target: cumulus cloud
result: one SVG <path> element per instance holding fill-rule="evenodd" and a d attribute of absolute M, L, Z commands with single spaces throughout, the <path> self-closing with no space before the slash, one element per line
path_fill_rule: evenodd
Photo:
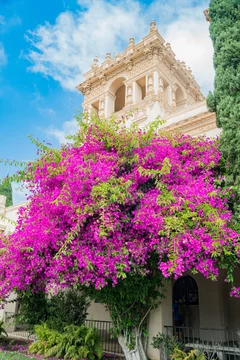
<path fill-rule="evenodd" d="M 47 135 L 48 135 L 54 138 L 61 144 L 69 143 L 70 141 L 66 139 L 66 136 L 75 134 L 77 131 L 79 127 L 75 119 L 69 121 L 65 121 L 62 125 L 61 129 L 54 127 L 49 127 L 46 131 Z"/>
<path fill-rule="evenodd" d="M 5 65 L 6 65 L 7 61 L 7 56 L 4 49 L 3 45 L 0 41 L 0 68 Z"/>
<path fill-rule="evenodd" d="M 178 59 L 186 62 L 187 65 L 190 66 L 197 81 L 205 92 L 213 88 L 214 71 L 213 68 L 213 48 L 212 43 L 209 37 L 209 33 L 208 26 L 205 19 L 202 15 L 202 7 L 197 7 L 194 11 L 194 17 L 191 9 L 184 9 L 180 14 L 179 18 L 168 26 L 165 33 L 165 37 L 171 44 L 173 49 L 176 54 Z"/>
<path fill-rule="evenodd" d="M 205 91 L 211 89 L 213 81 L 212 46 L 208 33 L 208 25 L 202 11 L 207 7 L 207 3 L 203 0 L 198 1 L 196 6 L 194 0 L 173 0 L 169 2 L 154 0 L 147 6 L 139 0 L 78 0 L 79 10 L 75 13 L 68 11 L 60 13 L 54 24 L 46 23 L 27 33 L 26 38 L 30 45 L 30 49 L 26 56 L 31 63 L 30 70 L 41 73 L 45 76 L 50 76 L 60 83 L 64 89 L 73 90 L 82 79 L 82 74 L 90 68 L 93 58 L 97 55 L 100 61 L 104 59 L 106 52 L 110 52 L 114 55 L 124 49 L 127 45 L 128 38 L 133 37 L 138 41 L 148 32 L 149 24 L 152 18 L 156 20 L 160 31 L 167 41 L 171 42 L 178 59 L 185 61 L 187 65 L 192 67 L 194 75 Z"/>

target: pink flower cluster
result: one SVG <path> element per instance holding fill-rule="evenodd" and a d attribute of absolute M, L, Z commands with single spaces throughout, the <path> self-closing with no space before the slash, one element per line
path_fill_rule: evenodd
<path fill-rule="evenodd" d="M 27 208 L 21 208 L 15 232 L 0 242 L 0 296 L 4 297 L 13 290 L 36 289 L 59 289 L 78 283 L 86 286 L 93 285 L 98 289 L 110 283 L 114 285 L 131 272 L 150 273 L 148 260 L 152 253 L 157 254 L 159 267 L 165 277 L 173 276 L 178 277 L 188 270 L 200 272 L 206 277 L 217 278 L 219 267 L 226 268 L 239 262 L 239 235 L 228 226 L 232 216 L 227 206 L 227 199 L 221 189 L 215 186 L 215 180 L 220 177 L 215 171 L 220 159 L 217 143 L 209 139 L 194 139 L 184 136 L 169 138 L 155 137 L 150 144 L 134 148 L 129 155 L 134 161 L 124 161 L 124 155 L 113 145 L 108 149 L 100 137 L 98 141 L 90 134 L 87 141 L 80 147 L 67 146 L 60 150 L 58 161 L 54 155 L 43 158 L 33 173 L 33 179 L 27 183 L 32 192 Z M 236 296 L 240 293 L 234 290 L 232 294 Z"/>

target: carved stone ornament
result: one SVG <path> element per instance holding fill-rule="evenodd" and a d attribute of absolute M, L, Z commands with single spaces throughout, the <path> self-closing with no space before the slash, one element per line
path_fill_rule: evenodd
<path fill-rule="evenodd" d="M 102 74 L 98 77 L 100 81 L 101 86 L 102 85 L 106 85 L 107 81 L 107 79 L 106 75 Z"/>
<path fill-rule="evenodd" d="M 81 83 L 83 84 L 79 85 L 78 89 L 81 91 L 84 96 L 87 95 L 89 95 L 91 91 L 91 84 L 89 83 Z"/>
<path fill-rule="evenodd" d="M 153 53 L 153 49 L 152 45 L 151 47 L 147 47 L 147 45 L 144 49 L 144 53 L 147 59 L 150 60 L 152 59 Z"/>
<path fill-rule="evenodd" d="M 132 70 L 133 66 L 133 61 L 129 59 L 125 61 L 126 67 L 127 70 L 130 71 Z"/>

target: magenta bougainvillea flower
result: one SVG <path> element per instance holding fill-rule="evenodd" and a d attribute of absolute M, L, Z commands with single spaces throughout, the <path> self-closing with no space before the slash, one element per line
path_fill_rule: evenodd
<path fill-rule="evenodd" d="M 114 134 L 111 128 L 104 131 L 95 124 L 87 127 L 84 143 L 75 138 L 75 144 L 64 146 L 57 152 L 45 152 L 35 165 L 29 163 L 26 181 L 32 194 L 26 207 L 20 209 L 18 222 L 14 233 L 1 239 L 0 276 L 0 293 L 2 297 L 14 290 L 24 290 L 30 287 L 37 290 L 47 289 L 56 290 L 76 284 L 94 285 L 97 290 L 111 283 L 113 286 L 124 279 L 127 273 L 136 272 L 143 275 L 149 272 L 147 261 L 152 252 L 157 254 L 158 266 L 164 277 L 179 277 L 187 271 L 199 272 L 207 278 L 216 279 L 220 268 L 225 268 L 228 272 L 228 281 L 232 281 L 232 271 L 238 264 L 240 255 L 239 236 L 230 226 L 232 215 L 227 205 L 229 189 L 222 190 L 218 184 L 222 181 L 221 174 L 217 170 L 220 159 L 217 141 L 203 138 L 199 139 L 181 135 L 173 136 L 151 136 L 138 130 L 130 132 L 123 128 Z M 233 287 L 232 295 L 239 296 L 239 288 Z"/>

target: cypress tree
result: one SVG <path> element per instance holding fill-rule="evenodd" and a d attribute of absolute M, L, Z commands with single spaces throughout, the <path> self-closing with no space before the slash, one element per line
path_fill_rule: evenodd
<path fill-rule="evenodd" d="M 207 104 L 210 111 L 216 111 L 217 126 L 222 128 L 222 135 L 220 139 L 220 148 L 227 165 L 227 184 L 235 188 L 236 195 L 233 208 L 237 222 L 240 223 L 240 132 L 240 0 L 210 0 L 209 10 L 210 24 L 210 36 L 213 42 L 214 50 L 214 61 L 215 73 L 214 92 L 209 94 L 207 100 Z"/>
<path fill-rule="evenodd" d="M 3 195 L 7 197 L 6 201 L 6 205 L 7 207 L 12 205 L 13 204 L 12 199 L 12 191 L 11 182 L 7 181 L 9 182 L 3 182 L 1 183 L 0 181 L 0 195 Z"/>

